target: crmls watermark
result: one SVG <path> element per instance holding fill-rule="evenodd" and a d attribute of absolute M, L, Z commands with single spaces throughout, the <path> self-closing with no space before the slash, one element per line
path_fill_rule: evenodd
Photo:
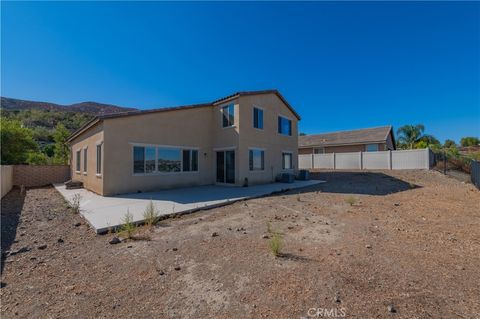
<path fill-rule="evenodd" d="M 309 308 L 307 312 L 307 313 L 308 318 L 341 318 L 346 317 L 346 309 L 344 308 Z M 307 317 L 303 317 L 303 318 L 307 318 Z"/>

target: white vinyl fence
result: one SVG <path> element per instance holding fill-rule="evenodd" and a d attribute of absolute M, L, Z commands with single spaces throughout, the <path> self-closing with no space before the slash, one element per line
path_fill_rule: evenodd
<path fill-rule="evenodd" d="M 309 154 L 299 155 L 299 168 L 302 169 L 429 169 L 431 164 L 431 151 L 428 149 L 405 150 L 389 151 L 367 152 L 334 153 L 322 154 Z"/>

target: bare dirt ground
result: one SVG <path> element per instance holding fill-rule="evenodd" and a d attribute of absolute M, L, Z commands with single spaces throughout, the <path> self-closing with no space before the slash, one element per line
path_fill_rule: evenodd
<path fill-rule="evenodd" d="M 52 188 L 29 189 L 23 197 L 18 190 L 11 191 L 2 201 L 2 239 L 1 312 L 2 318 L 36 317 L 41 318 L 109 318 L 113 317 L 158 318 L 311 318 L 318 312 L 320 318 L 344 315 L 349 318 L 478 318 L 480 311 L 480 192 L 472 186 L 431 171 L 387 171 L 383 172 L 323 172 L 312 174 L 328 183 L 297 191 L 246 201 L 161 222 L 153 231 L 143 230 L 152 240 L 127 241 L 114 245 L 108 244 L 113 235 L 95 235 L 80 217 L 67 208 L 61 196 Z M 274 257 L 268 249 L 267 224 L 283 234 L 284 245 L 282 257 Z M 386 308 L 393 304 L 395 314 Z"/>

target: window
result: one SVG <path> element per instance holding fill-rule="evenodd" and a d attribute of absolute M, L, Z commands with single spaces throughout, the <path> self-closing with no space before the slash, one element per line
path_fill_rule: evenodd
<path fill-rule="evenodd" d="M 378 144 L 367 144 L 366 147 L 366 151 L 369 152 L 373 152 L 378 151 Z"/>
<path fill-rule="evenodd" d="M 163 172 L 181 172 L 181 165 L 182 161 L 180 149 L 158 148 L 158 171 Z"/>
<path fill-rule="evenodd" d="M 325 148 L 315 148 L 314 150 L 314 154 L 324 154 L 325 152 Z"/>
<path fill-rule="evenodd" d="M 79 172 L 80 172 L 81 168 L 81 152 L 80 150 L 76 152 L 76 171 Z"/>
<path fill-rule="evenodd" d="M 292 134 L 291 120 L 288 119 L 280 116 L 278 118 L 278 133 L 283 135 L 287 135 L 291 136 Z"/>
<path fill-rule="evenodd" d="M 264 150 L 252 149 L 249 152 L 249 166 L 251 171 L 256 170 L 264 170 Z"/>
<path fill-rule="evenodd" d="M 89 149 L 85 148 L 84 151 L 84 165 L 83 170 L 85 175 L 87 172 L 87 158 L 88 160 L 87 154 L 87 150 Z"/>
<path fill-rule="evenodd" d="M 229 104 L 229 105 L 222 107 L 222 113 L 223 123 L 223 127 L 229 127 L 234 125 L 234 104 Z"/>
<path fill-rule="evenodd" d="M 100 144 L 96 145 L 96 173 L 97 175 L 101 175 L 102 171 L 101 169 L 102 153 L 102 146 L 103 145 Z"/>
<path fill-rule="evenodd" d="M 198 151 L 196 150 L 183 150 L 183 171 L 198 171 Z"/>
<path fill-rule="evenodd" d="M 261 129 L 263 129 L 263 110 L 255 107 L 253 109 L 253 124 L 254 128 Z"/>
<path fill-rule="evenodd" d="M 282 168 L 285 169 L 291 169 L 293 168 L 292 161 L 292 153 L 284 152 L 282 154 Z"/>
<path fill-rule="evenodd" d="M 145 148 L 143 147 L 135 146 L 134 149 L 134 155 L 133 153 L 134 159 L 134 173 L 144 173 L 145 171 Z"/>
<path fill-rule="evenodd" d="M 156 148 L 154 147 L 146 147 L 145 150 L 145 173 L 150 173 L 155 172 L 156 168 Z"/>

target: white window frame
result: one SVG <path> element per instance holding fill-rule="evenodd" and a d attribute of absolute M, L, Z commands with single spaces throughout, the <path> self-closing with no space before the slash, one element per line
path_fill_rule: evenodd
<path fill-rule="evenodd" d="M 223 129 L 231 128 L 235 127 L 235 104 L 233 103 L 228 103 L 230 104 L 223 105 L 220 107 L 221 113 L 221 125 Z M 233 108 L 233 123 L 230 125 L 225 126 L 223 125 L 224 111 L 226 107 L 228 109 L 231 105 Z M 229 112 L 228 114 L 230 114 Z M 229 117 L 228 118 L 229 120 Z"/>
<path fill-rule="evenodd" d="M 266 149 L 262 148 L 252 147 L 248 149 L 249 151 L 248 159 L 249 163 L 249 172 L 265 172 L 265 159 Z M 250 169 L 250 151 L 259 151 L 263 152 L 263 169 Z"/>
<path fill-rule="evenodd" d="M 82 149 L 80 149 L 76 151 L 76 173 L 79 174 L 81 173 L 81 155 Z"/>
<path fill-rule="evenodd" d="M 252 114 L 252 127 L 255 129 L 262 131 L 264 130 L 264 122 L 265 124 L 264 117 L 265 112 L 264 108 L 258 107 L 260 106 L 253 105 Z M 259 128 L 255 127 L 255 109 L 262 111 L 262 128 Z"/>
<path fill-rule="evenodd" d="M 154 144 L 131 142 L 128 143 L 131 145 L 131 153 L 133 159 L 133 153 L 134 147 L 144 147 L 144 173 L 134 173 L 132 168 L 132 176 L 153 176 L 166 175 L 189 174 L 198 174 L 200 171 L 200 148 L 192 146 L 178 146 L 172 145 Z M 180 150 L 181 158 L 181 164 L 180 171 L 168 172 L 163 172 L 158 170 L 158 156 L 159 148 L 176 149 Z M 197 162 L 197 171 L 183 171 L 183 150 L 196 150 L 198 155 Z M 146 171 L 146 158 L 145 154 L 148 147 L 154 147 L 156 155 L 155 156 L 155 171 L 148 173 Z"/>
<path fill-rule="evenodd" d="M 291 134 L 284 134 L 279 132 L 278 121 L 278 117 L 277 120 L 277 134 L 283 136 L 292 137 L 294 135 L 293 132 L 293 120 L 287 117 L 282 115 L 278 115 L 279 118 L 282 118 L 287 120 L 290 121 L 290 128 Z"/>
<path fill-rule="evenodd" d="M 96 175 L 97 177 L 101 177 L 103 173 L 103 141 L 96 144 Z M 100 162 L 99 164 L 98 157 L 98 147 L 100 147 Z M 100 168 L 100 174 L 98 169 L 98 168 Z"/>
<path fill-rule="evenodd" d="M 294 170 L 293 159 L 293 152 L 291 151 L 282 151 L 281 157 L 282 163 L 282 170 L 285 171 L 289 171 Z M 290 154 L 290 168 L 285 168 L 284 165 L 284 160 L 283 158 L 284 154 Z"/>
<path fill-rule="evenodd" d="M 87 175 L 88 165 L 88 147 L 84 147 L 83 150 L 83 175 Z"/>

